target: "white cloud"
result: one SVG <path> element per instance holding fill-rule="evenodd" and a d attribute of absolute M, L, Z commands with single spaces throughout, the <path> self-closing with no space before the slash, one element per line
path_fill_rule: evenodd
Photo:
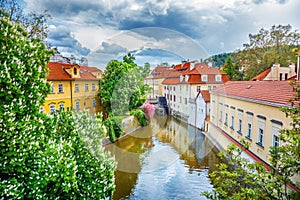
<path fill-rule="evenodd" d="M 84 55 L 91 50 L 92 52 L 97 49 L 99 45 L 105 42 L 118 45 L 130 51 L 148 48 L 153 48 L 167 50 L 175 53 L 185 58 L 192 58 L 196 57 L 200 59 L 203 48 L 211 54 L 220 53 L 226 51 L 233 51 L 237 48 L 241 48 L 243 43 L 248 42 L 248 33 L 257 33 L 260 28 L 268 29 L 275 24 L 291 24 L 294 29 L 300 29 L 300 22 L 296 17 L 299 13 L 300 1 L 296 0 L 189 0 L 182 1 L 180 0 L 124 0 L 114 1 L 104 0 L 96 1 L 75 0 L 62 2 L 58 0 L 25 0 L 27 4 L 27 10 L 42 11 L 46 9 L 52 16 L 50 23 L 50 27 L 49 40 L 62 49 L 67 53 L 73 52 Z M 189 43 L 186 39 L 189 37 L 196 41 Z M 105 56 L 110 59 L 120 55 Z M 150 31 L 149 27 L 154 27 L 154 31 Z M 169 29 L 174 31 L 163 31 L 165 29 Z M 198 44 L 203 46 L 201 51 Z M 186 35 L 179 35 L 182 33 Z"/>

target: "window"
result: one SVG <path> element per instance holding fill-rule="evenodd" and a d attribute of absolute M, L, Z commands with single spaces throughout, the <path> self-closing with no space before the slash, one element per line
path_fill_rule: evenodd
<path fill-rule="evenodd" d="M 58 93 L 63 93 L 63 84 L 58 84 Z"/>
<path fill-rule="evenodd" d="M 211 90 L 212 87 L 210 86 L 208 86 L 208 90 Z"/>
<path fill-rule="evenodd" d="M 221 75 L 216 75 L 215 77 L 215 81 L 220 82 L 221 80 Z"/>
<path fill-rule="evenodd" d="M 92 87 L 92 91 L 95 91 L 96 90 L 96 86 L 93 82 Z"/>
<path fill-rule="evenodd" d="M 288 78 L 288 73 L 285 73 L 285 80 L 289 79 Z"/>
<path fill-rule="evenodd" d="M 76 111 L 79 111 L 80 109 L 80 102 L 78 100 L 76 103 Z"/>
<path fill-rule="evenodd" d="M 79 84 L 75 84 L 75 92 L 79 92 Z"/>
<path fill-rule="evenodd" d="M 279 142 L 279 136 L 277 135 L 273 135 L 273 147 L 279 147 L 280 143 Z"/>
<path fill-rule="evenodd" d="M 64 110 L 64 104 L 62 102 L 60 105 L 59 103 L 60 110 Z"/>
<path fill-rule="evenodd" d="M 173 88 L 174 92 L 175 90 L 175 85 Z"/>
<path fill-rule="evenodd" d="M 187 103 L 187 98 L 184 98 L 185 102 L 186 105 Z"/>
<path fill-rule="evenodd" d="M 207 75 L 201 75 L 201 80 L 204 82 L 208 81 L 207 80 Z"/>
<path fill-rule="evenodd" d="M 226 111 L 225 116 L 224 126 L 225 124 L 227 127 L 228 123 L 228 113 Z"/>
<path fill-rule="evenodd" d="M 240 119 L 237 121 L 239 122 L 238 127 L 238 131 L 237 132 L 241 134 L 242 134 L 242 120 Z"/>
<path fill-rule="evenodd" d="M 86 82 L 85 87 L 85 91 L 88 91 L 89 90 L 89 86 Z"/>
<path fill-rule="evenodd" d="M 259 127 L 258 132 L 258 139 L 257 144 L 262 147 L 264 146 L 264 134 L 265 124 L 265 120 L 261 119 L 259 119 L 258 122 L 258 129 Z"/>
<path fill-rule="evenodd" d="M 172 95 L 170 95 L 170 101 L 172 101 Z"/>
<path fill-rule="evenodd" d="M 50 93 L 53 94 L 54 92 L 54 88 L 55 90 L 54 85 L 55 84 L 51 84 L 51 89 Z"/>
<path fill-rule="evenodd" d="M 182 97 L 180 95 L 180 103 L 182 103 Z"/>
<path fill-rule="evenodd" d="M 93 106 L 96 107 L 97 105 L 97 103 L 95 99 L 93 101 Z"/>
<path fill-rule="evenodd" d="M 56 110 L 55 105 L 50 105 L 50 114 L 54 113 Z"/>
<path fill-rule="evenodd" d="M 275 120 L 271 120 L 272 124 L 272 141 L 273 147 L 279 147 L 280 145 L 279 134 L 280 134 L 279 132 L 281 128 L 282 130 L 282 127 L 283 123 L 279 121 Z"/>
<path fill-rule="evenodd" d="M 197 92 L 200 92 L 201 90 L 201 86 L 197 86 Z"/>
<path fill-rule="evenodd" d="M 222 122 L 223 115 L 223 111 L 220 111 L 220 117 L 219 121 Z"/>
<path fill-rule="evenodd" d="M 239 110 L 238 117 L 238 131 L 236 131 L 240 134 L 242 134 L 242 121 L 243 113 L 240 111 Z"/>
<path fill-rule="evenodd" d="M 185 82 L 188 82 L 189 76 L 190 75 L 186 75 L 185 78 Z"/>
<path fill-rule="evenodd" d="M 281 72 L 280 75 L 279 80 L 281 81 L 283 78 L 283 74 Z"/>
<path fill-rule="evenodd" d="M 180 92 L 182 90 L 182 86 L 180 84 Z"/>
<path fill-rule="evenodd" d="M 234 129 L 234 118 L 235 112 L 234 107 L 231 107 L 231 123 L 230 127 L 233 131 Z"/>
<path fill-rule="evenodd" d="M 281 128 L 277 125 L 274 126 L 273 124 L 272 128 L 273 142 L 273 147 L 279 147 L 280 143 L 279 138 L 279 131 Z"/>
<path fill-rule="evenodd" d="M 247 133 L 245 137 L 250 140 L 251 140 L 252 134 L 252 127 L 253 113 L 251 112 L 246 112 L 247 114 Z"/>
<path fill-rule="evenodd" d="M 176 96 L 174 94 L 174 102 L 176 102 Z"/>
<path fill-rule="evenodd" d="M 77 68 L 75 66 L 73 70 L 75 76 L 76 74 L 77 76 Z"/>
<path fill-rule="evenodd" d="M 230 128 L 234 130 L 234 116 L 231 116 L 231 124 Z"/>
<path fill-rule="evenodd" d="M 251 139 L 252 129 L 252 124 L 248 122 L 248 126 L 247 135 L 246 137 L 249 139 Z"/>
<path fill-rule="evenodd" d="M 262 147 L 263 145 L 264 131 L 262 128 L 261 128 L 259 128 L 259 133 L 258 142 Z"/>

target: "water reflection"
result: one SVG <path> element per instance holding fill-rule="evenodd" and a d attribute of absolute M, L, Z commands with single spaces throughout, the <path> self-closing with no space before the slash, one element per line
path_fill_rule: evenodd
<path fill-rule="evenodd" d="M 214 165 L 220 161 L 216 155 L 218 151 L 206 137 L 200 131 L 177 120 L 172 118 L 165 119 L 160 117 L 154 119 L 151 125 L 143 128 L 127 136 L 114 144 L 106 146 L 106 149 L 112 152 L 115 156 L 118 163 L 118 169 L 116 172 L 116 189 L 113 199 L 206 199 L 200 196 L 201 191 L 205 191 L 213 189 L 207 174 L 214 169 Z"/>

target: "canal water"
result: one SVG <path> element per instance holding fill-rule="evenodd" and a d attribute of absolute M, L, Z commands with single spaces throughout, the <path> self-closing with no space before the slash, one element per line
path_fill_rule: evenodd
<path fill-rule="evenodd" d="M 117 170 L 115 173 L 115 178 L 116 190 L 113 197 L 114 200 L 123 199 L 143 199 L 148 200 L 155 199 L 207 199 L 201 195 L 201 191 L 212 191 L 212 186 L 208 176 L 209 173 L 215 170 L 215 164 L 221 162 L 217 156 L 218 150 L 208 138 L 200 131 L 188 125 L 173 118 L 160 116 L 153 119 L 151 125 L 142 128 L 126 136 L 115 143 L 105 146 L 106 150 L 111 152 L 115 157 L 118 163 Z"/>

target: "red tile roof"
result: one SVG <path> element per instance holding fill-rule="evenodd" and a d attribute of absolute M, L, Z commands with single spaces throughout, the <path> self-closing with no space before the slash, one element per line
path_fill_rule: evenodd
<path fill-rule="evenodd" d="M 102 73 L 103 72 L 99 69 L 94 67 L 82 66 L 80 66 L 76 64 L 71 64 L 55 62 L 50 62 L 49 64 L 48 62 L 47 68 L 49 69 L 49 73 L 47 77 L 47 80 L 51 81 L 58 80 L 66 81 L 75 80 L 97 80 L 101 79 L 92 74 L 92 72 L 96 72 L 98 71 Z M 80 74 L 80 78 L 72 78 L 70 74 L 66 71 L 66 69 L 70 69 L 74 67 L 74 66 L 78 66 L 80 68 L 79 72 Z"/>
<path fill-rule="evenodd" d="M 204 83 L 213 84 L 218 84 L 227 82 L 229 80 L 228 76 L 224 73 L 219 70 L 221 69 L 209 67 L 206 64 L 202 63 L 196 63 L 193 68 L 194 69 L 190 70 L 190 62 L 188 62 L 189 64 L 188 66 L 185 62 L 184 66 L 185 65 L 189 67 L 184 69 L 186 70 L 180 70 L 183 69 L 181 64 L 174 67 L 175 70 L 176 68 L 181 69 L 170 73 L 166 79 L 161 83 L 163 84 L 206 84 Z M 184 81 L 180 82 L 180 75 L 187 76 L 188 74 L 189 78 L 188 81 L 182 80 Z M 208 81 L 206 82 L 202 82 L 201 79 L 201 75 L 207 75 L 208 77 Z M 222 82 L 215 80 L 215 75 L 221 75 Z"/>
<path fill-rule="evenodd" d="M 219 94 L 224 95 L 235 98 L 242 98 L 246 100 L 257 100 L 265 102 L 279 104 L 283 105 L 287 105 L 287 102 L 295 93 L 292 86 L 289 85 L 287 81 L 227 81 L 224 85 L 212 90 L 210 94 Z"/>
<path fill-rule="evenodd" d="M 270 67 L 269 69 L 268 69 L 256 76 L 251 79 L 250 81 L 263 81 L 268 74 L 270 73 L 271 69 Z"/>
<path fill-rule="evenodd" d="M 151 77 L 147 77 L 144 79 L 157 79 L 166 78 L 173 70 L 173 68 L 172 67 L 164 66 L 158 66 L 153 70 L 151 71 L 150 76 Z"/>
<path fill-rule="evenodd" d="M 206 103 L 209 102 L 210 102 L 210 92 L 207 90 L 203 90 L 199 91 L 199 92 L 196 98 L 199 98 L 197 97 L 201 94 L 202 97 Z"/>

